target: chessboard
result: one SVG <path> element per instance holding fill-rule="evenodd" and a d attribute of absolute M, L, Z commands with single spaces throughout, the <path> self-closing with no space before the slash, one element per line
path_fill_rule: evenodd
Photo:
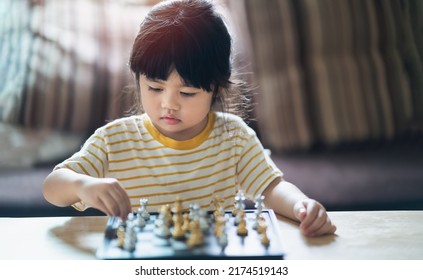
<path fill-rule="evenodd" d="M 272 209 L 245 209 L 241 207 L 236 210 L 228 211 L 218 210 L 201 213 L 200 209 L 194 206 L 187 210 L 182 210 L 180 206 L 170 207 L 165 207 L 159 212 L 146 212 L 145 209 L 129 215 L 125 223 L 119 217 L 109 217 L 105 232 L 103 244 L 97 249 L 97 258 L 102 259 L 283 259 L 284 254 L 282 250 L 278 232 L 277 221 Z"/>

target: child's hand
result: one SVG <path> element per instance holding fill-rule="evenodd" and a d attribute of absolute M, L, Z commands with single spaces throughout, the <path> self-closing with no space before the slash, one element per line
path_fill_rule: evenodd
<path fill-rule="evenodd" d="M 116 179 L 112 178 L 91 178 L 86 181 L 84 181 L 77 194 L 80 199 L 86 204 L 103 212 L 110 216 L 117 216 L 126 221 L 127 215 L 132 211 L 129 198 L 127 194 Z"/>
<path fill-rule="evenodd" d="M 318 202 L 312 199 L 305 199 L 297 202 L 294 206 L 294 212 L 295 216 L 299 219 L 300 223 L 300 229 L 305 236 L 310 237 L 315 237 L 328 234 L 333 234 L 336 230 L 336 226 L 332 222 L 327 214 L 326 209 Z"/>

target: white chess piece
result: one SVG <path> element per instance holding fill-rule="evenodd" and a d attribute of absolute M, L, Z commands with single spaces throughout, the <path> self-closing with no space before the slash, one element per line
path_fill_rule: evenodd
<path fill-rule="evenodd" d="M 140 207 L 138 209 L 137 213 L 142 216 L 142 217 L 145 221 L 149 220 L 150 216 L 149 212 L 147 210 L 148 199 L 144 198 L 140 199 Z"/>

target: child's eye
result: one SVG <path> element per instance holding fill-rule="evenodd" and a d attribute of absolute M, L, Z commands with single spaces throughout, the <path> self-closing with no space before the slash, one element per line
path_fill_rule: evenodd
<path fill-rule="evenodd" d="M 154 88 L 150 86 L 148 88 L 149 91 L 157 92 L 161 92 L 163 90 L 159 88 Z"/>
<path fill-rule="evenodd" d="M 193 93 L 181 92 L 181 95 L 188 97 L 192 97 L 196 95 L 196 93 Z"/>

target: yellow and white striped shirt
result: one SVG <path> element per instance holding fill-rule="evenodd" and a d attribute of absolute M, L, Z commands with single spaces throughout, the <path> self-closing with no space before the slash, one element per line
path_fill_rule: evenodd
<path fill-rule="evenodd" d="M 268 185 L 276 178 L 282 176 L 282 172 L 276 167 L 263 148 L 254 131 L 245 124 L 242 119 L 232 114 L 212 112 L 209 116 L 206 128 L 198 135 L 192 139 L 185 141 L 177 141 L 163 135 L 154 127 L 146 114 L 118 119 L 96 130 L 94 134 L 86 141 L 81 150 L 60 164 L 56 168 L 68 168 L 76 172 L 96 177 L 112 177 L 118 179 L 129 196 L 134 210 L 138 207 L 140 198 L 148 198 L 148 211 L 159 211 L 162 205 L 174 203 L 176 197 L 180 197 L 187 208 L 189 204 L 198 203 L 202 209 L 211 210 L 213 209 L 212 199 L 217 196 L 224 200 L 223 205 L 226 210 L 233 205 L 233 199 L 238 189 L 242 190 L 247 198 L 253 199 L 257 195 L 263 192 Z M 73 206 L 82 211 L 87 207 L 81 202 Z"/>

